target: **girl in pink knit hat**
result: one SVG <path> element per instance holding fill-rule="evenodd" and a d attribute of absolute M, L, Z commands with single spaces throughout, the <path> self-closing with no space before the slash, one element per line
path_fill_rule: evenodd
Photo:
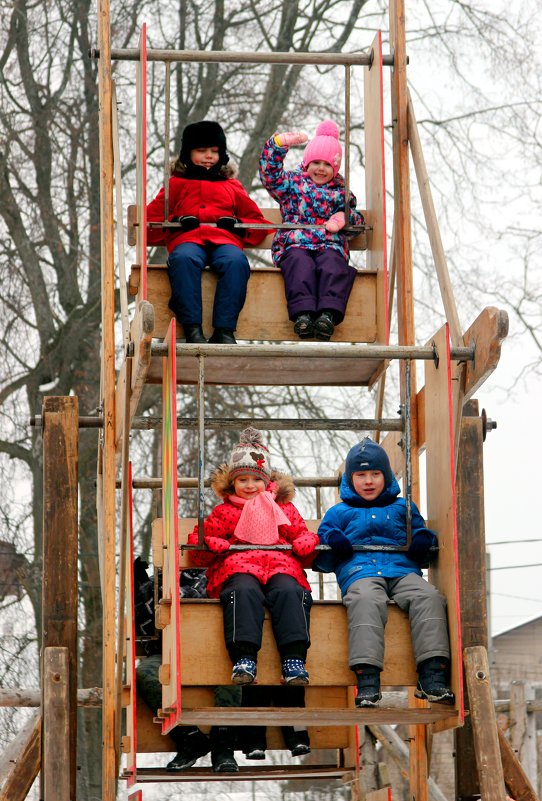
<path fill-rule="evenodd" d="M 348 201 L 348 219 L 345 213 L 345 183 L 339 172 L 342 156 L 338 126 L 331 120 L 325 120 L 318 125 L 315 137 L 307 143 L 301 164 L 294 170 L 284 170 L 284 159 L 290 146 L 304 144 L 308 139 L 307 134 L 299 131 L 279 133 L 266 141 L 260 160 L 260 179 L 269 193 L 280 205 L 283 222 L 323 226 L 319 228 L 280 230 L 275 233 L 272 246 L 273 261 L 283 272 L 289 317 L 294 323 L 294 331 L 302 339 L 314 338 L 324 341 L 331 339 L 335 326 L 343 320 L 356 272 L 348 263 L 349 255 L 347 236 L 343 231 L 346 225 L 361 225 L 364 221 L 363 215 L 356 209 L 356 198 L 351 192 Z"/>
<path fill-rule="evenodd" d="M 283 681 L 288 684 L 299 685 L 307 684 L 309 679 L 305 666 L 306 653 L 310 644 L 309 622 L 312 597 L 304 567 L 310 559 L 319 540 L 317 535 L 309 531 L 301 515 L 291 501 L 295 491 L 292 479 L 272 469 L 269 452 L 263 444 L 260 432 L 250 426 L 242 432 L 240 441 L 231 454 L 229 462 L 216 469 L 211 480 L 212 489 L 222 501 L 204 522 L 204 541 L 209 551 L 194 551 L 194 562 L 207 566 L 207 592 L 209 597 L 219 597 L 223 606 L 225 643 L 233 664 L 232 683 L 249 684 L 255 681 L 257 656 L 261 645 L 265 607 L 269 609 L 274 633 L 282 663 Z M 281 545 L 292 547 L 279 550 L 261 549 L 231 550 L 231 546 L 259 546 Z M 189 544 L 198 544 L 197 525 L 187 539 Z"/>

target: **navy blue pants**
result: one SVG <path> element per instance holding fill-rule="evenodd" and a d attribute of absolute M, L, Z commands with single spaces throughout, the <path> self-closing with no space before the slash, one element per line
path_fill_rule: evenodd
<path fill-rule="evenodd" d="M 296 247 L 292 247 L 287 250 L 280 263 L 280 268 L 283 274 L 289 319 L 293 320 L 302 312 L 318 312 L 329 310 L 334 312 L 336 323 L 342 322 L 357 270 L 348 264 L 341 253 L 333 249 L 311 250 Z"/>
<path fill-rule="evenodd" d="M 298 655 L 303 657 L 310 642 L 310 609 L 312 605 L 312 596 L 291 576 L 284 574 L 275 574 L 264 586 L 253 575 L 237 573 L 224 584 L 219 597 L 223 606 L 225 643 L 233 663 L 239 658 L 238 645 L 251 644 L 254 657 L 261 646 L 265 607 L 269 609 L 276 643 L 282 657 L 293 655 L 287 652 L 288 646 L 294 644 L 300 646 L 304 652 Z"/>
<path fill-rule="evenodd" d="M 214 301 L 213 314 L 213 327 L 235 330 L 239 313 L 244 305 L 250 270 L 248 260 L 242 249 L 231 244 L 201 246 L 194 243 L 181 243 L 168 256 L 168 273 L 172 291 L 169 306 L 181 324 L 198 325 L 202 324 L 202 307 L 201 274 L 207 264 L 212 271 L 218 274 L 218 279 Z"/>

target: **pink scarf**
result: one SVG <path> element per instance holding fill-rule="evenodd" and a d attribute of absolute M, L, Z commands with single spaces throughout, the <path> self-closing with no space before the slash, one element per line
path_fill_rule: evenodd
<path fill-rule="evenodd" d="M 278 525 L 291 525 L 290 521 L 275 500 L 276 492 L 263 491 L 249 501 L 234 495 L 230 499 L 243 506 L 240 518 L 234 530 L 234 536 L 238 539 L 249 544 L 266 545 L 271 545 L 279 542 Z"/>

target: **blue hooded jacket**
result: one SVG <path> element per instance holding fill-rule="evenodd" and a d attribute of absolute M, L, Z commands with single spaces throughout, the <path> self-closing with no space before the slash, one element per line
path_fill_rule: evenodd
<path fill-rule="evenodd" d="M 401 546 L 406 544 L 406 503 L 404 498 L 399 497 L 400 487 L 394 476 L 376 500 L 366 501 L 350 487 L 345 473 L 341 481 L 340 494 L 342 501 L 334 506 L 326 513 L 318 530 L 321 544 L 327 545 L 330 532 L 338 531 L 345 535 L 353 545 L 370 545 Z M 352 583 L 360 578 L 374 577 L 397 578 L 412 573 L 422 574 L 419 565 L 407 556 L 406 552 L 370 551 L 358 551 L 346 560 L 341 560 L 333 550 L 319 552 L 311 569 L 322 572 L 335 572 L 343 596 Z M 428 529 L 416 506 L 412 502 L 412 536 L 421 531 L 429 531 L 433 537 L 433 545 L 437 544 L 437 536 Z"/>

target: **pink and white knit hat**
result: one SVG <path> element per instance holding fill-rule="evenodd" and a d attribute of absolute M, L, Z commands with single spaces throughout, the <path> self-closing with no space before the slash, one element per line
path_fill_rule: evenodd
<path fill-rule="evenodd" d="M 261 432 L 252 427 L 248 427 L 241 433 L 240 440 L 233 450 L 229 462 L 229 477 L 232 482 L 234 478 L 240 475 L 253 474 L 263 478 L 266 483 L 269 483 L 272 471 L 269 450 L 263 445 Z"/>
<path fill-rule="evenodd" d="M 339 139 L 339 129 L 335 122 L 331 120 L 325 120 L 318 125 L 315 136 L 307 145 L 304 152 L 303 165 L 306 168 L 311 161 L 325 161 L 331 165 L 336 176 L 340 168 L 342 157 L 342 149 Z"/>

